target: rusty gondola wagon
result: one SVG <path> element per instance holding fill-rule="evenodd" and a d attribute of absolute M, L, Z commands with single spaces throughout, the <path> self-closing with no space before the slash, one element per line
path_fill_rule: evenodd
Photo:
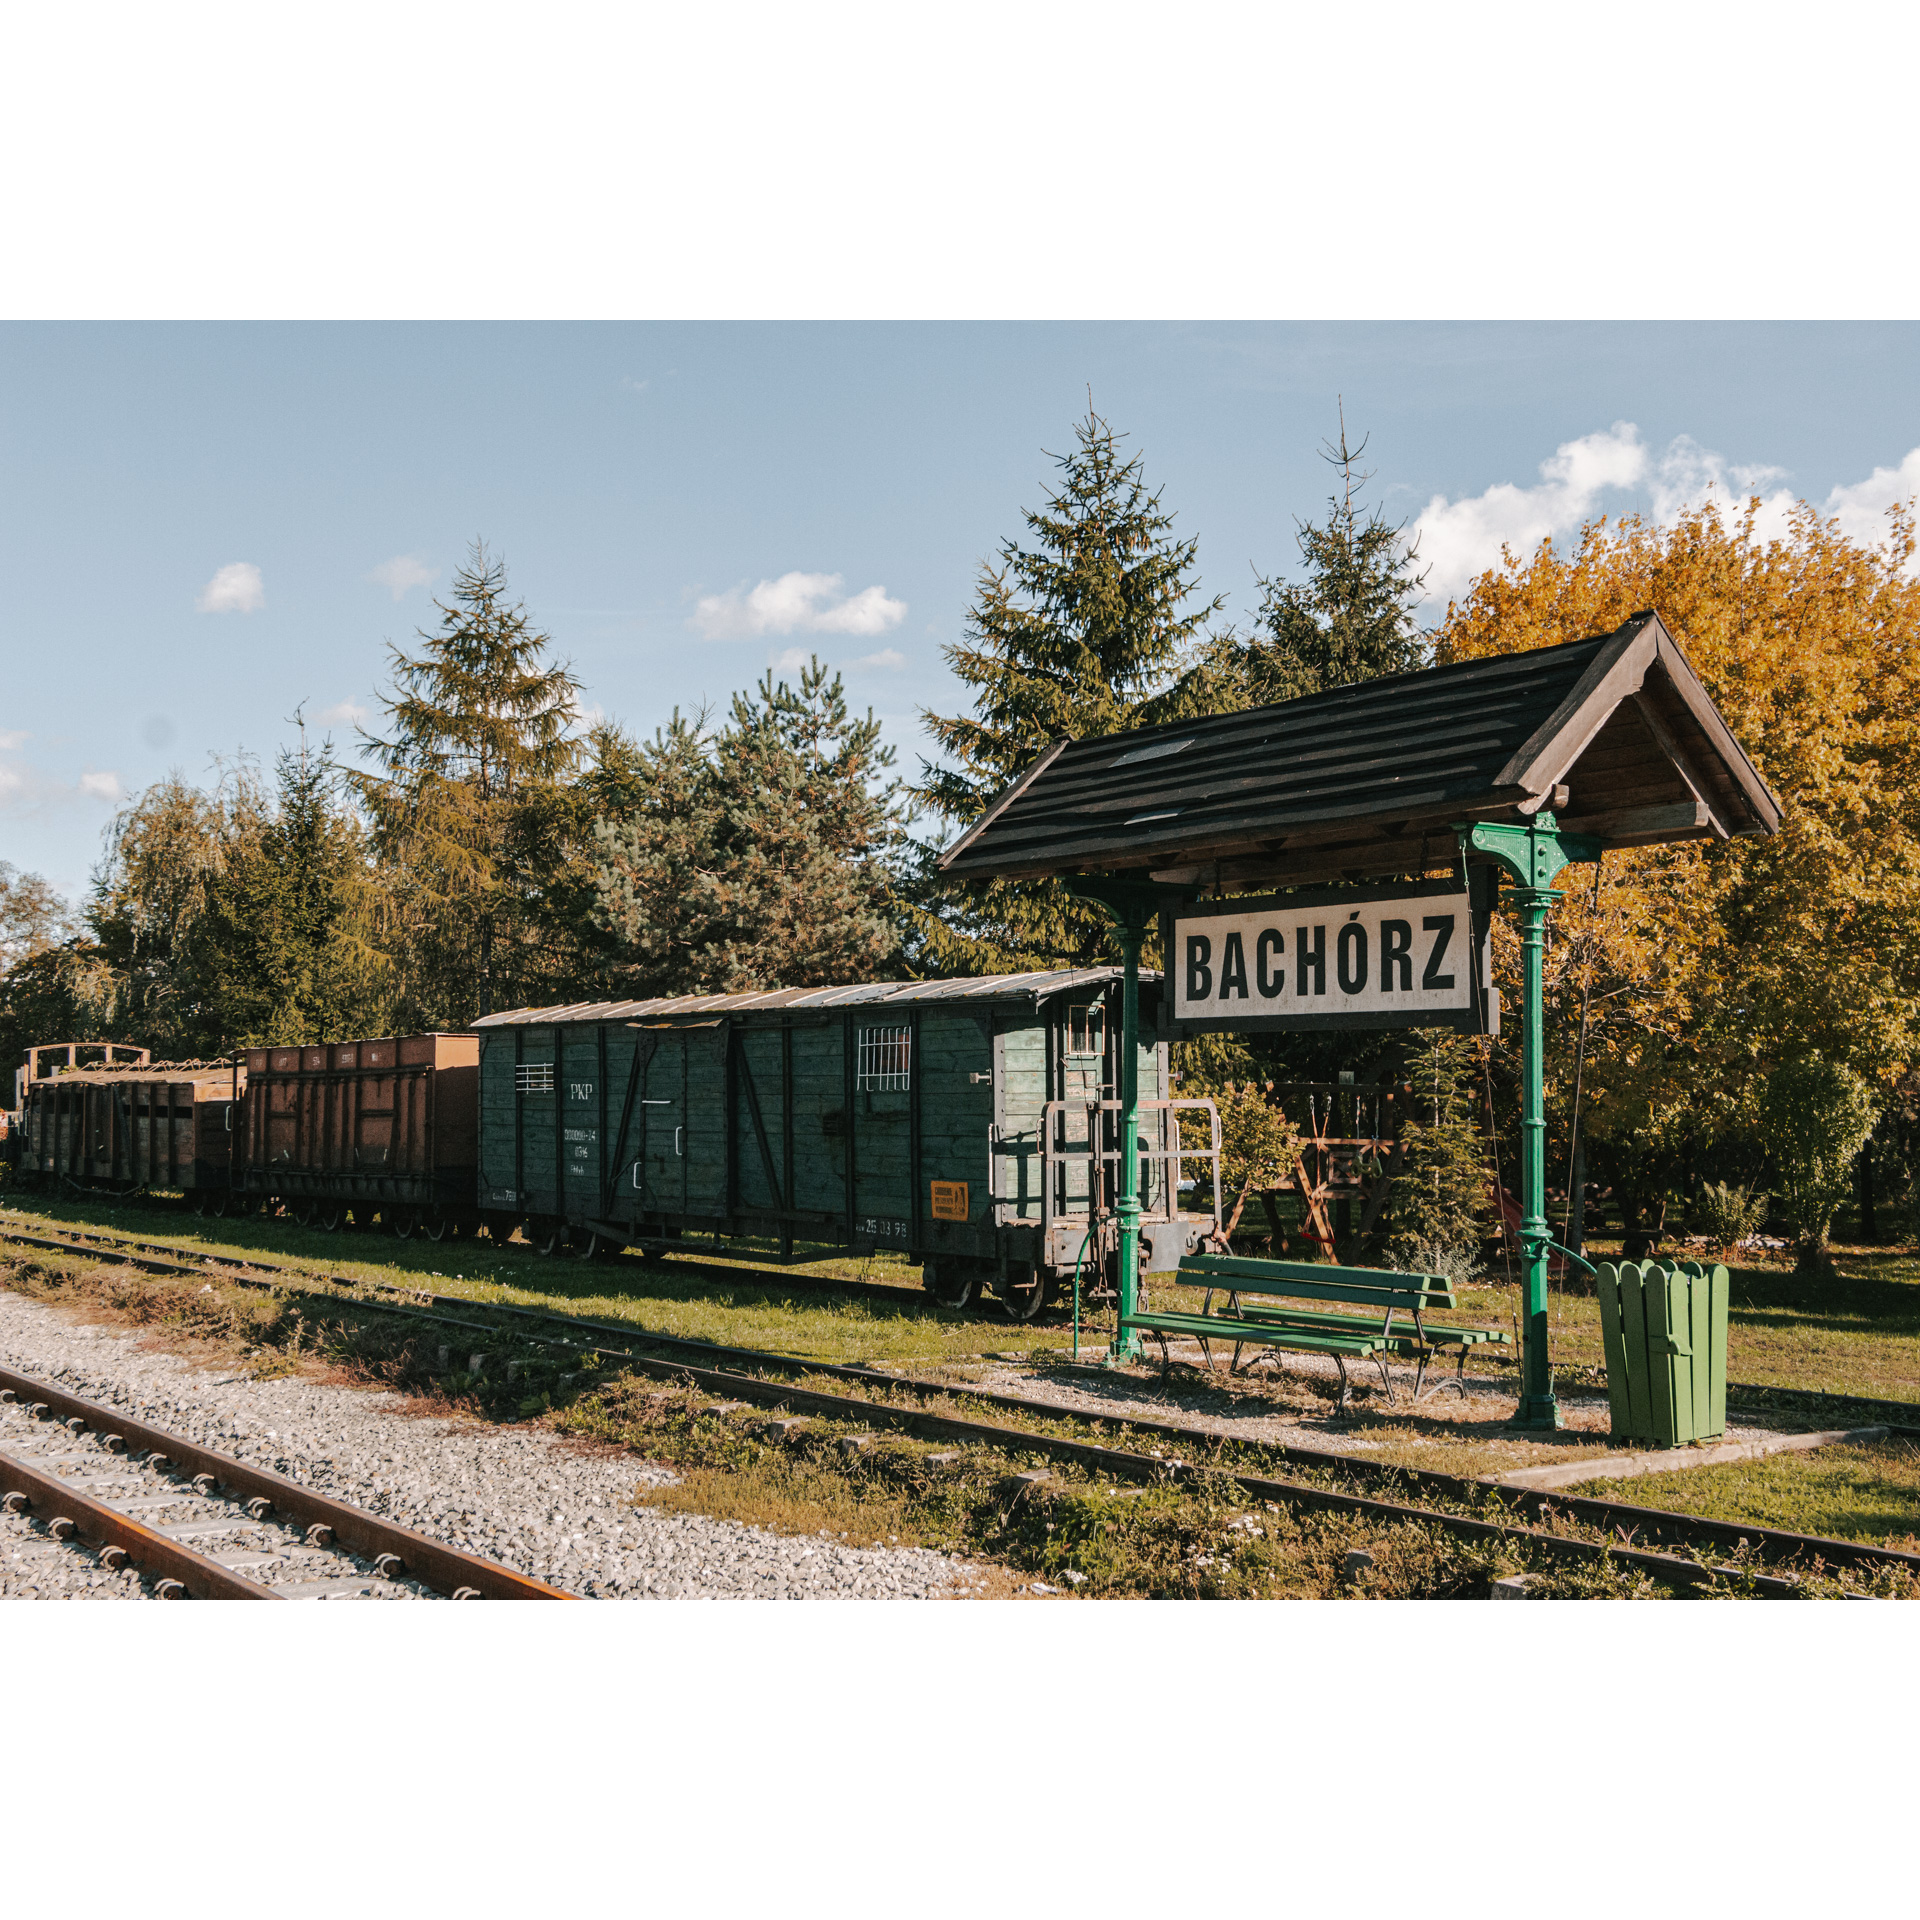
<path fill-rule="evenodd" d="M 152 1062 L 144 1050 L 101 1044 L 64 1043 L 32 1049 L 17 1077 L 15 1171 L 23 1183 L 122 1194 L 153 1188 L 184 1192 L 197 1211 L 226 1212 L 230 1198 L 231 1126 L 245 1082 L 228 1061 Z M 75 1056 L 86 1050 L 106 1052 L 106 1061 L 80 1063 Z M 114 1059 L 126 1053 L 139 1055 L 132 1062 Z"/>
<path fill-rule="evenodd" d="M 378 1216 L 404 1240 L 418 1231 L 435 1240 L 477 1222 L 475 1157 L 478 1042 L 472 1033 L 424 1033 L 304 1046 L 248 1049 L 235 1071 L 245 1085 L 232 1177 L 244 1205 L 282 1206 L 298 1223 L 334 1230 L 350 1220 L 363 1226 Z"/>

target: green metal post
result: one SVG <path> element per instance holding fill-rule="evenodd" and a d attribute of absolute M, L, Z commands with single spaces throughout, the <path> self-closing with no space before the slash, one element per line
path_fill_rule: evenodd
<path fill-rule="evenodd" d="M 1139 1357 L 1141 1337 L 1123 1324 L 1136 1311 L 1141 1202 L 1139 1192 L 1138 1137 L 1138 966 L 1144 926 L 1141 918 L 1130 912 L 1117 920 L 1123 961 L 1123 977 L 1118 1096 L 1121 1104 L 1121 1177 L 1117 1211 L 1119 1224 L 1118 1281 L 1120 1324 L 1111 1353 L 1116 1362 Z"/>
<path fill-rule="evenodd" d="M 1114 921 L 1123 960 L 1118 1098 L 1121 1111 L 1119 1192 L 1116 1207 L 1119 1229 L 1117 1290 L 1122 1321 L 1137 1309 L 1140 1225 L 1138 1068 L 1139 958 L 1147 928 L 1164 904 L 1181 896 L 1176 889 L 1095 876 L 1078 876 L 1067 882 L 1072 895 L 1104 908 Z M 1142 1356 L 1140 1334 L 1121 1326 L 1108 1353 L 1108 1364 L 1119 1364 Z"/>
<path fill-rule="evenodd" d="M 1553 1388 L 1548 1339 L 1548 1263 L 1552 1241 L 1546 1213 L 1545 1168 L 1543 961 L 1546 915 L 1560 898 L 1551 881 L 1569 862 L 1597 860 L 1601 844 L 1590 837 L 1560 832 L 1551 813 L 1541 811 L 1527 826 L 1480 822 L 1459 828 L 1463 847 L 1492 857 L 1516 884 L 1516 903 L 1520 911 L 1523 971 L 1521 1230 L 1525 1306 L 1521 1394 L 1513 1425 L 1528 1430 L 1559 1429 L 1563 1423 Z"/>
<path fill-rule="evenodd" d="M 1559 896 L 1551 889 L 1522 888 L 1517 899 L 1521 920 L 1524 1014 L 1522 1039 L 1521 1222 L 1525 1302 L 1521 1397 L 1514 1424 L 1527 1429 L 1559 1429 L 1563 1423 L 1553 1388 L 1548 1341 L 1548 1274 L 1550 1233 L 1546 1214 L 1545 1167 L 1543 962 L 1546 915 Z"/>

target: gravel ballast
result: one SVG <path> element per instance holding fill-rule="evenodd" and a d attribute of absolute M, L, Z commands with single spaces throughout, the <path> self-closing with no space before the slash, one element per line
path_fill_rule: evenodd
<path fill-rule="evenodd" d="M 583 1450 L 539 1428 L 505 1428 L 406 1414 L 402 1397 L 290 1376 L 262 1380 L 148 1349 L 142 1336 L 74 1322 L 53 1308 L 0 1288 L 0 1361 L 148 1422 L 570 1591 L 592 1598 L 927 1598 L 961 1595 L 976 1585 L 978 1570 L 950 1556 L 919 1548 L 854 1548 L 825 1536 L 786 1537 L 743 1524 L 632 1506 L 636 1490 L 673 1482 L 671 1470 L 633 1458 Z M 31 1520 L 0 1515 L 0 1597 L 142 1597 L 142 1583 L 127 1574 L 111 1575 L 36 1531 Z"/>

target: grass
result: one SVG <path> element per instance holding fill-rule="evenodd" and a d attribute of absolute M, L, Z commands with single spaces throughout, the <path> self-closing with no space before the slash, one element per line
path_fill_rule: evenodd
<path fill-rule="evenodd" d="M 675 1258 L 649 1263 L 628 1252 L 607 1260 L 542 1259 L 519 1242 L 502 1247 L 483 1239 L 402 1242 L 378 1231 L 319 1232 L 280 1218 L 202 1220 L 167 1202 L 114 1203 L 88 1198 L 35 1194 L 17 1196 L 0 1219 L 33 1225 L 98 1227 L 190 1251 L 251 1254 L 364 1280 L 421 1285 L 448 1295 L 617 1321 L 648 1331 L 836 1363 L 878 1359 L 925 1363 L 977 1356 L 984 1350 L 1024 1354 L 1058 1343 L 1058 1328 L 1019 1326 L 988 1313 L 962 1314 L 940 1308 L 919 1291 L 919 1270 L 894 1255 L 825 1258 L 792 1268 L 795 1278 L 865 1279 L 911 1290 L 914 1300 L 897 1304 L 880 1297 L 815 1291 L 751 1271 L 770 1262 L 768 1252 L 741 1251 L 730 1262 L 741 1269 L 738 1280 L 695 1269 Z M 709 1267 L 714 1257 L 704 1250 L 696 1258 Z"/>
<path fill-rule="evenodd" d="M 817 1292 L 753 1274 L 773 1264 L 771 1251 L 744 1247 L 646 1263 L 629 1252 L 608 1261 L 543 1260 L 517 1242 L 503 1248 L 481 1239 L 401 1242 L 380 1232 L 323 1233 L 280 1219 L 198 1220 L 174 1204 L 24 1193 L 9 1200 L 24 1224 L 95 1225 L 196 1250 L 257 1254 L 366 1279 L 430 1284 L 435 1291 L 626 1322 L 647 1330 L 819 1360 L 941 1362 L 992 1352 L 1026 1354 L 1059 1349 L 1067 1330 L 1057 1317 L 1036 1327 L 1006 1322 L 993 1306 L 968 1314 L 949 1313 L 919 1293 L 919 1270 L 897 1255 L 829 1253 L 791 1268 L 794 1278 L 864 1279 L 909 1289 L 913 1303 Z M 1842 1247 L 1831 1280 L 1810 1280 L 1783 1264 L 1732 1267 L 1728 1372 L 1737 1382 L 1920 1402 L 1920 1261 L 1911 1252 Z M 1552 1292 L 1551 1321 L 1556 1376 L 1568 1384 L 1599 1384 L 1604 1363 L 1596 1296 L 1579 1279 Z M 1452 1319 L 1515 1330 L 1518 1290 L 1502 1282 L 1464 1289 Z M 1204 1293 L 1155 1281 L 1151 1295 L 1158 1306 L 1197 1311 Z M 1475 1356 L 1469 1372 L 1511 1371 L 1512 1360 Z M 716 1277 L 715 1262 L 742 1270 L 738 1280 Z M 1082 1332 L 1097 1345 L 1104 1337 L 1090 1317 Z"/>
<path fill-rule="evenodd" d="M 1664 1473 L 1625 1483 L 1611 1480 L 1584 1484 L 1573 1491 L 1700 1517 L 1739 1521 L 1920 1553 L 1920 1447 L 1904 1440 L 1875 1445 L 1833 1446 L 1808 1454 L 1781 1454 L 1757 1460 Z"/>
<path fill-rule="evenodd" d="M 1835 1273 L 1825 1280 L 1801 1275 L 1790 1264 L 1730 1266 L 1729 1378 L 1744 1383 L 1920 1403 L 1920 1261 L 1910 1249 L 1835 1248 Z M 1557 1372 L 1599 1374 L 1604 1367 L 1597 1297 L 1585 1287 L 1554 1288 L 1551 1312 L 1552 1339 Z"/>
<path fill-rule="evenodd" d="M 1650 1580 L 1608 1562 L 1569 1569 L 1520 1544 L 1464 1542 L 1431 1522 L 1391 1522 L 1252 1502 L 1223 1472 L 1124 1486 L 1009 1443 L 955 1447 L 880 1431 L 852 1455 L 838 1447 L 841 1436 L 866 1431 L 865 1419 L 811 1419 L 787 1441 L 760 1433 L 762 1414 L 710 1415 L 711 1392 L 602 1369 L 576 1356 L 539 1358 L 515 1340 L 516 1378 L 506 1382 L 504 1337 L 477 1374 L 437 1369 L 438 1331 L 330 1299 L 252 1292 L 211 1277 L 202 1283 L 95 1265 L 78 1256 L 0 1262 L 0 1284 L 106 1323 L 144 1328 L 173 1348 L 261 1374 L 307 1369 L 415 1396 L 415 1410 L 499 1423 L 531 1421 L 586 1444 L 617 1447 L 677 1469 L 678 1485 L 636 1494 L 636 1503 L 711 1514 L 782 1532 L 935 1547 L 989 1565 L 988 1593 L 1035 1581 L 1090 1597 L 1476 1597 L 1501 1573 L 1533 1572 L 1540 1597 L 1658 1597 Z M 1010 1485 L 1012 1473 L 1046 1464 L 1051 1477 L 1033 1489 Z M 1244 1450 L 1220 1449 L 1221 1468 L 1268 1466 Z M 1346 1556 L 1357 1548 L 1371 1555 L 1371 1567 L 1349 1582 Z"/>

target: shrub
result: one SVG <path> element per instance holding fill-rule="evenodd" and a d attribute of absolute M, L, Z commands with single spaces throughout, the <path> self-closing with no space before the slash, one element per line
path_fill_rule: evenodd
<path fill-rule="evenodd" d="M 1730 1247 L 1758 1232 L 1766 1217 L 1768 1206 L 1767 1195 L 1727 1183 L 1703 1183 L 1690 1208 L 1694 1228 L 1717 1247 Z"/>
<path fill-rule="evenodd" d="M 1397 1264 L 1406 1271 L 1439 1275 L 1455 1290 L 1476 1283 L 1484 1274 L 1484 1262 L 1477 1246 L 1434 1239 L 1403 1238 L 1395 1240 L 1392 1249 Z"/>
<path fill-rule="evenodd" d="M 1833 1220 L 1851 1194 L 1854 1163 L 1876 1120 L 1871 1086 L 1850 1067 L 1811 1051 L 1778 1067 L 1768 1081 L 1764 1110 L 1770 1150 L 1778 1172 L 1778 1200 L 1797 1233 L 1803 1265 L 1822 1265 Z"/>

